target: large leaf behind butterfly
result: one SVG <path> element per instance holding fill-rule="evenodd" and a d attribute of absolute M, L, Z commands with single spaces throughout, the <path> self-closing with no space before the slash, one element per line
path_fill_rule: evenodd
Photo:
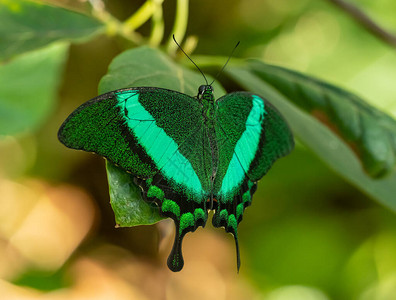
<path fill-rule="evenodd" d="M 242 67 L 229 67 L 224 71 L 245 89 L 256 92 L 272 100 L 272 102 L 287 119 L 297 138 L 324 161 L 328 166 L 367 194 L 396 212 L 396 173 L 392 164 L 392 159 L 388 154 L 393 154 L 388 146 L 382 147 L 384 143 L 390 145 L 392 140 L 388 138 L 396 135 L 395 120 L 365 103 L 361 100 L 350 100 L 357 97 L 326 84 L 322 83 L 303 75 L 299 75 L 294 72 L 268 65 L 255 61 Z M 348 125 L 347 119 L 351 120 L 352 116 L 357 114 L 364 114 L 368 123 L 375 124 L 363 135 L 369 135 L 374 128 L 382 127 L 380 131 L 373 137 L 382 141 L 375 144 L 373 140 L 368 141 L 371 147 L 365 147 L 363 143 L 361 145 L 371 158 L 384 157 L 384 160 L 370 160 L 371 164 L 366 166 L 366 170 L 370 166 L 383 166 L 379 174 L 388 172 L 387 176 L 375 180 L 362 170 L 362 163 L 348 145 L 343 140 L 348 138 L 348 132 L 344 130 L 342 126 L 338 126 L 338 135 L 328 128 L 331 123 L 322 124 L 315 118 L 304 112 L 308 108 L 319 111 L 330 120 L 333 118 L 340 124 Z M 320 105 L 321 100 L 329 101 L 332 97 L 333 106 L 346 106 L 350 108 L 335 118 L 336 110 L 329 110 L 331 114 L 323 109 L 324 105 Z M 307 93 L 301 94 L 303 90 L 321 90 L 323 94 L 313 93 Z M 345 114 L 351 111 L 355 113 L 350 116 Z M 383 136 L 377 136 L 382 132 Z"/>

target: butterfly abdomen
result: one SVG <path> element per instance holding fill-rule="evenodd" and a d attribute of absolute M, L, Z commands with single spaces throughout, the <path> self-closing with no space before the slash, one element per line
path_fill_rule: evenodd
<path fill-rule="evenodd" d="M 204 138 L 206 138 L 209 145 L 211 158 L 210 159 L 211 165 L 205 168 L 210 171 L 208 173 L 208 180 L 210 183 L 210 188 L 209 192 L 210 196 L 210 201 L 209 209 L 213 209 L 214 205 L 213 200 L 214 187 L 214 183 L 216 176 L 218 168 L 219 160 L 219 151 L 217 138 L 216 131 L 216 124 L 215 126 L 216 118 L 216 107 L 213 95 L 212 90 L 206 90 L 203 94 L 201 99 L 203 107 L 203 111 L 202 111 L 204 122 L 205 133 Z"/>

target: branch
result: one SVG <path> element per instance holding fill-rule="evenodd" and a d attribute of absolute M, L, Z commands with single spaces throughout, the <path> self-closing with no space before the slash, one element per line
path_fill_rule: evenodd
<path fill-rule="evenodd" d="M 370 32 L 376 37 L 381 40 L 390 45 L 396 48 L 396 35 L 393 34 L 385 30 L 360 9 L 352 4 L 343 0 L 327 0 L 346 12 L 353 18 Z"/>

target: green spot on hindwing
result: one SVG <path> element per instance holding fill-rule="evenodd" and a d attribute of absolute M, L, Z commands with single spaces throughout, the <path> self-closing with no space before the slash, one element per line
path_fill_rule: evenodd
<path fill-rule="evenodd" d="M 237 205 L 236 212 L 236 218 L 238 221 L 240 217 L 243 213 L 244 208 L 244 204 L 242 203 L 241 203 Z"/>
<path fill-rule="evenodd" d="M 163 211 L 161 212 L 169 212 L 173 213 L 178 219 L 180 216 L 180 209 L 179 205 L 175 202 L 171 200 L 167 199 L 165 199 L 165 200 L 162 204 L 161 210 Z"/>
<path fill-rule="evenodd" d="M 249 190 L 243 194 L 242 199 L 243 203 L 246 203 L 251 201 L 251 197 L 250 190 Z"/>
<path fill-rule="evenodd" d="M 223 221 L 227 221 L 228 215 L 228 213 L 226 209 L 222 209 L 224 210 L 221 210 L 219 216 L 220 222 Z"/>
<path fill-rule="evenodd" d="M 234 230 L 233 231 L 235 235 L 237 231 L 237 226 L 238 224 L 236 219 L 234 215 L 232 214 L 230 214 L 227 221 L 227 227 L 230 227 Z"/>
<path fill-rule="evenodd" d="M 181 235 L 184 229 L 185 229 L 191 226 L 194 226 L 195 222 L 194 216 L 191 212 L 182 214 L 182 215 L 180 219 L 180 223 L 179 234 Z"/>
<path fill-rule="evenodd" d="M 249 190 L 255 185 L 255 183 L 249 180 L 248 182 L 248 186 Z"/>
<path fill-rule="evenodd" d="M 203 209 L 201 208 L 197 208 L 197 210 L 196 208 L 194 212 L 195 222 L 196 222 L 200 219 L 202 219 L 205 223 L 207 217 Z"/>
<path fill-rule="evenodd" d="M 160 200 L 163 200 L 165 195 L 164 194 L 163 190 L 156 186 L 152 186 L 154 185 L 150 186 L 147 192 L 147 197 L 154 197 Z"/>

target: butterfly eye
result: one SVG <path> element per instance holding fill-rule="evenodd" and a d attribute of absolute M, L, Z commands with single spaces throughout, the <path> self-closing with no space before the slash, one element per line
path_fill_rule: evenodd
<path fill-rule="evenodd" d="M 198 90 L 198 95 L 202 95 L 205 91 L 207 87 L 207 85 L 201 85 Z"/>

